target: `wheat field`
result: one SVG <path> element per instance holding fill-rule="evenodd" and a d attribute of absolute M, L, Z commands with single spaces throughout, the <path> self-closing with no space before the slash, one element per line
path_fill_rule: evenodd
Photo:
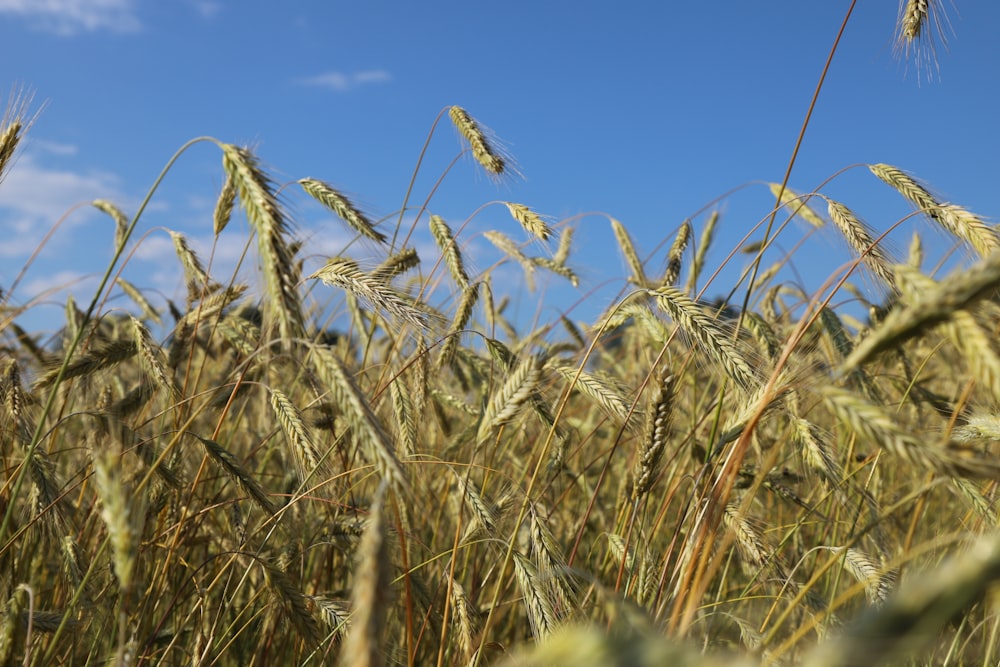
<path fill-rule="evenodd" d="M 0 295 L 0 566 L 0 664 L 321 665 L 711 665 L 996 664 L 1000 658 L 998 490 L 1000 475 L 999 236 L 984 218 L 939 197 L 901 166 L 870 164 L 871 185 L 911 203 L 931 234 L 946 233 L 967 261 L 947 274 L 927 269 L 920 235 L 896 258 L 848 203 L 770 183 L 775 205 L 766 229 L 757 229 L 751 265 L 727 303 L 709 303 L 694 289 L 715 267 L 705 265 L 719 213 L 681 222 L 669 235 L 664 256 L 645 260 L 621 222 L 609 222 L 629 277 L 620 297 L 592 323 L 561 317 L 526 330 L 510 317 L 497 270 L 517 269 L 529 287 L 540 275 L 579 284 L 572 260 L 574 227 L 517 202 L 504 202 L 512 224 L 502 230 L 450 223 L 425 202 L 415 217 L 373 221 L 333 185 L 308 177 L 280 187 L 252 150 L 215 139 L 224 181 L 211 222 L 214 232 L 246 222 L 260 284 L 210 272 L 182 234 L 170 232 L 187 292 L 163 307 L 136 286 L 126 258 L 157 185 L 133 214 L 101 199 L 92 204 L 115 221 L 114 257 L 89 303 L 68 302 L 58 335 L 44 337 L 17 324 L 27 309 Z M 844 267 L 809 294 L 762 260 L 775 238 L 793 221 L 831 230 L 843 240 Z M 302 243 L 285 202 L 292 190 L 323 205 L 380 263 L 342 253 L 305 276 Z M 467 109 L 443 109 L 434 130 L 452 124 L 472 157 L 466 166 L 503 180 L 514 161 Z M 0 180 L 31 123 L 27 105 L 14 99 L 0 127 Z M 933 2 L 902 3 L 899 42 L 906 51 L 926 30 Z M 483 270 L 466 256 L 471 238 L 487 239 L 502 259 Z M 885 298 L 856 309 L 865 279 Z M 409 243 L 418 230 L 434 240 L 432 257 Z M 124 295 L 128 308 L 107 305 L 111 293 Z"/>

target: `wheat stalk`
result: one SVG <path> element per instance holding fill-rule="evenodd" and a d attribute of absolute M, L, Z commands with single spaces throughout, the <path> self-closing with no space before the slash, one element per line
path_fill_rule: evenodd
<path fill-rule="evenodd" d="M 290 350 L 293 340 L 303 336 L 304 328 L 300 301 L 296 288 L 300 276 L 287 241 L 288 225 L 270 179 L 260 166 L 257 159 L 249 150 L 230 144 L 223 144 L 223 166 L 228 178 L 232 179 L 249 222 L 257 234 L 259 253 L 268 297 L 263 302 L 266 325 L 275 325 L 284 350 Z"/>
<path fill-rule="evenodd" d="M 547 240 L 552 234 L 551 230 L 547 223 L 536 213 L 526 206 L 520 204 L 509 202 L 504 202 L 509 211 L 516 221 L 520 223 L 523 228 L 541 241 Z"/>
<path fill-rule="evenodd" d="M 896 290 L 894 275 L 890 267 L 893 263 L 888 255 L 875 240 L 868 226 L 862 221 L 847 207 L 831 199 L 827 199 L 829 216 L 850 246 L 862 259 L 870 270 L 877 276 L 891 289 Z"/>
<path fill-rule="evenodd" d="M 372 667 L 383 664 L 385 618 L 390 596 L 390 573 L 389 546 L 383 513 L 387 484 L 382 483 L 369 510 L 367 523 L 356 555 L 355 580 L 352 590 L 352 602 L 351 625 L 340 656 L 340 664 L 352 667 Z"/>
<path fill-rule="evenodd" d="M 385 235 L 377 231 L 367 216 L 363 213 L 345 196 L 326 183 L 317 179 L 309 178 L 303 178 L 298 181 L 299 185 L 312 197 L 343 220 L 355 231 L 365 237 L 380 243 L 386 243 L 388 239 Z"/>
<path fill-rule="evenodd" d="M 91 201 L 91 205 L 110 216 L 115 223 L 116 230 L 115 237 L 115 247 L 118 248 L 122 246 L 125 241 L 127 232 L 129 225 L 129 221 L 121 209 L 110 202 L 102 199 Z"/>
<path fill-rule="evenodd" d="M 442 254 L 453 280 L 460 288 L 465 289 L 469 283 L 463 260 L 452 231 L 443 218 L 437 215 L 431 215 L 429 219 L 429 226 L 436 243 Z"/>
<path fill-rule="evenodd" d="M 968 243 L 984 258 L 1000 247 L 1000 237 L 977 216 L 954 204 L 941 203 L 924 187 L 915 179 L 894 166 L 879 163 L 869 165 L 870 171 L 880 179 L 898 192 L 932 220 L 958 238 Z"/>
<path fill-rule="evenodd" d="M 458 106 L 452 106 L 449 111 L 449 115 L 454 125 L 470 144 L 473 156 L 486 171 L 495 176 L 503 174 L 507 166 L 505 159 L 488 138 L 487 134 L 479 124 L 462 108 Z"/>
<path fill-rule="evenodd" d="M 643 265 L 640 259 L 630 236 L 624 225 L 616 219 L 611 218 L 610 221 L 617 243 L 632 273 L 630 279 L 636 286 L 644 287 L 648 284 Z"/>
<path fill-rule="evenodd" d="M 660 284 L 662 286 L 676 286 L 680 275 L 683 254 L 689 244 L 692 234 L 692 227 L 689 221 L 685 220 L 681 225 L 668 252 L 667 259 L 667 264 L 662 278 Z"/>
<path fill-rule="evenodd" d="M 725 335 L 715 320 L 707 316 L 697 304 L 677 289 L 670 287 L 662 287 L 649 293 L 657 297 L 657 302 L 688 335 L 701 346 L 704 351 L 723 368 L 741 390 L 748 391 L 758 386 L 760 381 L 744 355 L 730 338 Z"/>
<path fill-rule="evenodd" d="M 325 284 L 341 288 L 368 302 L 374 307 L 411 324 L 421 330 L 429 326 L 434 318 L 424 311 L 414 306 L 401 295 L 381 281 L 362 271 L 354 261 L 346 258 L 332 258 L 322 268 L 310 275 L 307 279 L 319 279 Z"/>
<path fill-rule="evenodd" d="M 407 486 L 405 473 L 395 453 L 395 447 L 374 412 L 369 403 L 341 361 L 328 349 L 318 346 L 311 349 L 310 358 L 327 388 L 331 391 L 335 403 L 341 410 L 363 446 L 368 456 L 377 466 L 381 475 L 397 491 L 405 490 Z"/>
<path fill-rule="evenodd" d="M 652 397 L 643 448 L 635 465 L 632 497 L 638 500 L 648 493 L 657 474 L 670 432 L 670 424 L 674 405 L 676 376 L 665 371 L 661 376 Z"/>
<path fill-rule="evenodd" d="M 786 206 L 791 210 L 790 216 L 798 216 L 815 228 L 821 228 L 825 226 L 825 221 L 809 206 L 808 201 L 813 195 L 800 195 L 787 187 L 782 188 L 781 184 L 777 183 L 769 183 L 769 188 L 773 196 L 777 198 L 780 192 L 780 196 L 779 205 Z"/>
<path fill-rule="evenodd" d="M 979 301 L 992 295 L 1000 285 L 1000 253 L 995 253 L 968 270 L 955 272 L 939 282 L 931 289 L 925 290 L 914 296 L 912 303 L 892 310 L 879 327 L 860 343 L 844 363 L 844 369 L 850 370 L 859 366 L 879 352 L 892 346 L 896 346 L 951 317 L 956 311 L 969 308 Z"/>

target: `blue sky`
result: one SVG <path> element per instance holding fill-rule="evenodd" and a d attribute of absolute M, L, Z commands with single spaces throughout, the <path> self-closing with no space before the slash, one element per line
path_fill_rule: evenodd
<path fill-rule="evenodd" d="M 323 179 L 354 198 L 376 219 L 398 211 L 423 143 L 440 110 L 459 104 L 503 139 L 524 177 L 494 183 L 465 158 L 450 172 L 428 207 L 458 227 L 482 205 L 496 200 L 518 201 L 558 221 L 585 213 L 610 215 L 625 223 L 643 256 L 670 240 L 685 217 L 700 231 L 706 205 L 733 188 L 743 187 L 715 206 L 722 215 L 708 265 L 713 270 L 749 228 L 767 215 L 773 201 L 763 181 L 780 181 L 827 53 L 850 2 L 765 2 L 624 3 L 543 1 L 398 3 L 306 0 L 292 3 L 224 0 L 0 0 L 0 97 L 20 88 L 33 93 L 32 111 L 41 109 L 12 170 L 0 187 L 0 287 L 9 286 L 53 223 L 66 219 L 18 285 L 13 303 L 23 304 L 50 287 L 72 284 L 78 299 L 86 299 L 111 256 L 112 226 L 100 213 L 79 204 L 106 197 L 131 214 L 169 157 L 188 139 L 208 134 L 226 142 L 253 144 L 280 184 L 308 176 Z M 864 169 L 858 163 L 887 162 L 912 172 L 943 197 L 991 219 L 1000 211 L 1000 127 L 995 120 L 1000 84 L 1000 58 L 993 44 L 1000 6 L 995 0 L 959 0 L 951 8 L 948 50 L 938 47 L 940 71 L 931 81 L 891 54 L 896 2 L 858 2 L 830 72 L 789 185 L 803 193 L 836 176 L 822 191 L 845 203 L 880 232 L 910 213 L 908 205 Z M 204 256 L 211 251 L 212 207 L 222 180 L 220 151 L 202 143 L 180 158 L 140 225 L 141 242 L 123 275 L 162 298 L 181 296 L 183 286 L 166 227 L 184 233 Z M 571 263 L 584 279 L 578 291 L 557 277 L 534 294 L 519 294 L 518 319 L 537 317 L 551 322 L 566 308 L 576 320 L 591 321 L 617 294 L 627 273 L 604 215 L 580 217 Z M 287 202 L 315 260 L 339 253 L 351 236 L 298 190 L 289 188 Z M 832 233 L 821 233 L 797 248 L 788 278 L 815 288 L 850 256 Z M 473 264 L 484 270 L 497 258 L 481 232 L 494 228 L 524 239 L 501 205 L 477 213 L 463 237 Z M 446 120 L 438 126 L 415 186 L 420 201 L 464 146 Z M 64 291 L 33 307 L 23 326 L 56 327 Z M 247 227 L 237 223 L 215 252 L 220 271 L 234 265 Z M 904 253 L 914 228 L 925 233 L 931 253 L 950 244 L 914 219 L 892 234 L 894 246 Z M 707 294 L 727 293 L 746 257 L 740 255 Z M 782 237 L 773 258 L 795 247 L 809 228 L 799 224 Z M 662 269 L 663 247 L 654 256 L 651 273 Z M 426 234 L 418 247 L 431 260 Z M 500 274 L 516 285 L 517 271 Z"/>

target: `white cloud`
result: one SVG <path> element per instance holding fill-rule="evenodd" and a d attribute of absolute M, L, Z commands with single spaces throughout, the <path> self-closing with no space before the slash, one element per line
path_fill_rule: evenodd
<path fill-rule="evenodd" d="M 64 270 L 28 280 L 18 292 L 31 298 L 51 298 L 57 295 L 65 296 L 67 292 L 74 294 L 74 298 L 79 299 L 85 296 L 91 296 L 97 285 L 97 276 L 71 270 Z"/>
<path fill-rule="evenodd" d="M 65 170 L 46 168 L 39 163 L 32 153 L 22 154 L 0 186 L 0 209 L 7 209 L 24 217 L 28 217 L 47 227 L 54 223 L 69 211 L 74 205 L 91 202 L 95 199 L 107 199 L 120 205 L 122 198 L 118 178 L 111 173 L 94 170 L 82 173 Z M 64 154 L 75 152 L 74 148 L 66 145 L 54 144 Z M 7 226 L 1 219 L 0 226 Z"/>
<path fill-rule="evenodd" d="M 348 92 L 358 86 L 377 83 L 385 83 L 391 81 L 391 74 L 384 70 L 366 70 L 361 72 L 345 73 L 337 71 L 331 71 L 321 74 L 297 79 L 297 84 L 329 89 L 335 92 Z"/>
<path fill-rule="evenodd" d="M 213 0 L 188 0 L 197 13 L 205 20 L 210 20 L 220 13 L 223 7 L 221 3 Z"/>
<path fill-rule="evenodd" d="M 63 36 L 68 36 L 83 32 L 94 32 L 104 30 L 121 33 L 135 32 L 141 28 L 141 24 L 136 14 L 136 0 L 0 0 L 0 14 L 10 14 L 23 17 L 29 21 L 33 28 Z"/>

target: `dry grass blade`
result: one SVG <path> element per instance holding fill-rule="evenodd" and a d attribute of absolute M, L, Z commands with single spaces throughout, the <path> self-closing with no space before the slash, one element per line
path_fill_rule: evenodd
<path fill-rule="evenodd" d="M 230 477 L 235 481 L 242 491 L 266 513 L 271 516 L 276 513 L 277 509 L 261 486 L 228 450 L 215 441 L 195 435 L 203 445 L 210 459 L 215 463 Z"/>
<path fill-rule="evenodd" d="M 855 215 L 850 209 L 836 201 L 828 199 L 828 214 L 849 245 L 862 259 L 870 270 L 877 276 L 891 289 L 896 290 L 894 275 L 890 267 L 893 263 L 887 254 L 875 240 L 868 226 Z"/>
<path fill-rule="evenodd" d="M 311 351 L 311 358 L 318 373 L 333 396 L 335 404 L 341 409 L 348 423 L 365 449 L 367 455 L 376 465 L 382 477 L 388 481 L 394 490 L 403 492 L 407 487 L 405 472 L 395 453 L 395 447 L 374 412 L 368 401 L 342 363 L 328 348 L 314 347 Z"/>
<path fill-rule="evenodd" d="M 724 333 L 715 320 L 706 315 L 698 305 L 683 293 L 673 287 L 663 287 L 650 292 L 655 296 L 660 307 L 667 312 L 686 334 L 699 344 L 702 348 L 735 382 L 738 387 L 746 392 L 752 390 L 760 384 L 757 374 L 751 366 L 745 355 L 730 338 Z"/>
<path fill-rule="evenodd" d="M 846 370 L 856 368 L 881 351 L 901 344 L 935 325 L 947 320 L 957 311 L 971 307 L 978 301 L 990 297 L 1000 286 L 1000 253 L 995 253 L 968 270 L 955 272 L 939 282 L 932 288 L 914 296 L 912 303 L 893 309 L 881 324 L 869 336 L 859 343 L 843 365 Z"/>
<path fill-rule="evenodd" d="M 304 329 L 301 304 L 297 290 L 299 271 L 293 260 L 293 255 L 286 240 L 288 225 L 269 178 L 261 168 L 256 157 L 249 150 L 230 144 L 223 144 L 223 165 L 228 178 L 232 178 L 248 220 L 258 236 L 258 245 L 267 296 L 263 301 L 266 327 L 275 326 L 285 351 L 291 349 L 292 341 L 303 336 Z"/>
<path fill-rule="evenodd" d="M 611 218 L 610 221 L 618 245 L 632 273 L 630 281 L 638 286 L 643 287 L 647 286 L 648 282 L 645 274 L 643 265 L 635 249 L 633 242 L 624 225 L 618 220 Z"/>
<path fill-rule="evenodd" d="M 341 288 L 368 302 L 373 306 L 422 330 L 430 325 L 432 318 L 430 314 L 416 307 L 397 292 L 383 282 L 362 271 L 354 261 L 346 258 L 332 258 L 320 269 L 307 278 L 312 279 L 319 279 L 325 284 Z"/>
<path fill-rule="evenodd" d="M 469 281 L 462 258 L 452 231 L 442 217 L 432 214 L 429 219 L 429 226 L 436 243 L 442 254 L 454 282 L 464 290 L 468 285 Z"/>
<path fill-rule="evenodd" d="M 551 230 L 547 223 L 536 213 L 526 206 L 520 204 L 509 202 L 505 202 L 505 204 L 514 219 L 518 221 L 524 229 L 540 240 L 544 241 L 551 237 Z"/>
<path fill-rule="evenodd" d="M 954 204 L 941 203 L 923 186 L 915 179 L 896 167 L 882 163 L 869 165 L 869 170 L 881 180 L 893 188 L 930 218 L 950 233 L 969 244 L 983 257 L 987 257 L 994 251 L 1000 248 L 1000 240 L 995 231 L 977 216 Z"/>
<path fill-rule="evenodd" d="M 92 202 L 92 206 L 109 215 L 115 223 L 116 228 L 115 239 L 115 248 L 121 247 L 125 240 L 125 236 L 129 226 L 129 221 L 121 209 L 106 200 L 99 199 Z"/>
<path fill-rule="evenodd" d="M 825 226 L 825 221 L 808 205 L 808 200 L 812 195 L 803 196 L 786 187 L 782 188 L 780 183 L 770 183 L 769 188 L 773 196 L 777 198 L 781 193 L 780 204 L 789 208 L 791 217 L 797 215 L 815 228 L 821 228 Z"/>
<path fill-rule="evenodd" d="M 389 543 L 383 514 L 386 491 L 386 486 L 384 482 L 380 487 L 369 512 L 368 520 L 357 551 L 352 596 L 351 626 L 340 655 L 340 664 L 352 667 L 371 667 L 384 664 L 386 614 L 390 600 L 390 559 Z"/>
<path fill-rule="evenodd" d="M 487 137 L 487 133 L 483 129 L 462 107 L 454 106 L 449 109 L 449 115 L 454 125 L 469 143 L 474 157 L 485 170 L 492 175 L 498 176 L 505 172 L 506 160 Z"/>
<path fill-rule="evenodd" d="M 303 178 L 298 181 L 299 185 L 312 197 L 343 220 L 355 231 L 365 237 L 384 244 L 388 239 L 385 235 L 377 231 L 367 216 L 363 213 L 345 196 L 323 181 L 311 178 Z"/>

